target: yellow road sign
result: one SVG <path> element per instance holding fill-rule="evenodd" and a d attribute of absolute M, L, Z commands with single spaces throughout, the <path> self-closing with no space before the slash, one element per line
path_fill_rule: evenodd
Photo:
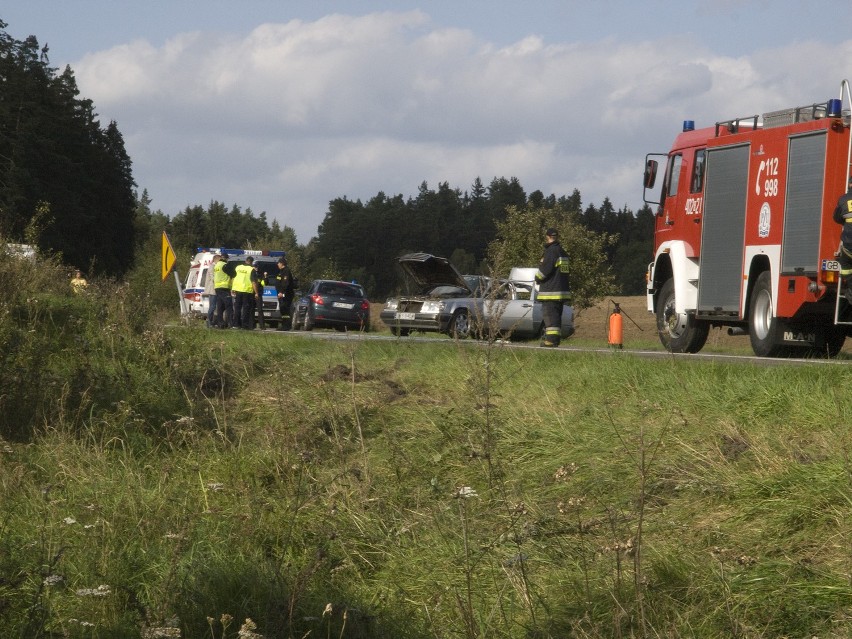
<path fill-rule="evenodd" d="M 173 267 L 176 259 L 174 251 L 167 235 L 164 230 L 162 237 L 162 280 L 164 281 Z"/>

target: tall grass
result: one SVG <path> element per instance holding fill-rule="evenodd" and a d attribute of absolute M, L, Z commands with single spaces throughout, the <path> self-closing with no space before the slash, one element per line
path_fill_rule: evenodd
<path fill-rule="evenodd" d="M 11 637 L 440 637 L 844 637 L 852 633 L 852 513 L 848 373 L 844 366 L 773 367 L 635 358 L 626 353 L 583 354 L 510 349 L 492 339 L 480 344 L 445 341 L 323 341 L 300 335 L 260 334 L 159 326 L 115 284 L 94 282 L 86 296 L 71 296 L 56 273 L 45 281 L 50 297 L 14 293 L 3 301 L 4 368 L 17 376 L 2 394 L 3 438 L 0 450 L 0 624 Z"/>

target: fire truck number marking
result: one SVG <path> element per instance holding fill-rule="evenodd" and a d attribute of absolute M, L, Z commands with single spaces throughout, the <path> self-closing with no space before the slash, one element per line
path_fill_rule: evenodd
<path fill-rule="evenodd" d="M 685 215 L 695 215 L 700 213 L 701 207 L 702 198 L 698 197 L 699 198 L 691 198 L 687 199 L 685 207 Z"/>
<path fill-rule="evenodd" d="M 761 161 L 759 168 L 755 185 L 755 193 L 760 196 L 761 190 L 761 177 L 765 169 L 766 178 L 762 183 L 764 197 L 778 196 L 778 177 L 779 158 L 774 157 Z"/>

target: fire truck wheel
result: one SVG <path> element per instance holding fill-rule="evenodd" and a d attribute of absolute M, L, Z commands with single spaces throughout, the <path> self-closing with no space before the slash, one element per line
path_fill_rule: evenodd
<path fill-rule="evenodd" d="M 758 276 L 751 295 L 751 301 L 749 307 L 749 334 L 753 351 L 757 356 L 766 357 L 777 357 L 786 355 L 789 349 L 780 344 L 778 322 L 774 314 L 774 306 L 772 297 L 771 276 L 769 271 L 765 271 Z"/>
<path fill-rule="evenodd" d="M 706 342 L 709 334 L 709 323 L 695 319 L 693 315 L 686 313 L 677 313 L 675 303 L 675 293 L 673 280 L 669 278 L 663 286 L 657 301 L 657 327 L 661 342 L 666 349 L 674 353 L 698 353 Z"/>

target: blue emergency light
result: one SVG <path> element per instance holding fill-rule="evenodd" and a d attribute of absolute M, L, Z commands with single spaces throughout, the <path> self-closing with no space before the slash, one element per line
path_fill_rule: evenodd
<path fill-rule="evenodd" d="M 216 248 L 212 247 L 197 247 L 197 253 L 208 252 L 219 253 L 226 256 L 255 256 L 278 257 L 282 257 L 286 255 L 286 252 L 282 250 L 262 250 L 240 249 L 220 247 Z"/>
<path fill-rule="evenodd" d="M 694 120 L 684 120 L 683 123 L 683 132 L 694 131 L 695 129 L 695 124 Z"/>
<path fill-rule="evenodd" d="M 841 117 L 842 113 L 842 103 L 841 99 L 834 98 L 836 99 L 828 99 L 826 111 L 829 118 L 834 118 Z"/>

